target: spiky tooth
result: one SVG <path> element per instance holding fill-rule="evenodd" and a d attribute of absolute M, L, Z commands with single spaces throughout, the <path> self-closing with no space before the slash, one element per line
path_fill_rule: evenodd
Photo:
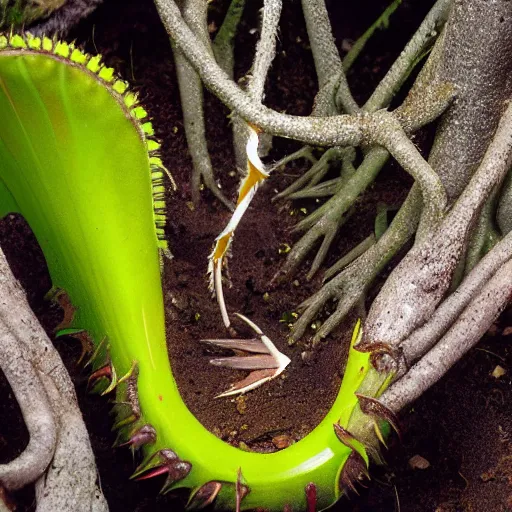
<path fill-rule="evenodd" d="M 87 61 L 88 56 L 84 52 L 79 49 L 75 48 L 72 52 L 70 58 L 73 62 L 84 65 Z"/>
<path fill-rule="evenodd" d="M 174 460 L 161 466 L 154 468 L 142 476 L 136 478 L 137 481 L 145 480 L 156 477 L 160 475 L 167 474 L 167 478 L 160 492 L 164 494 L 169 491 L 174 484 L 187 476 L 193 466 L 188 461 Z"/>
<path fill-rule="evenodd" d="M 115 389 L 118 383 L 117 375 L 115 367 L 112 363 L 111 365 L 111 381 L 109 385 L 101 394 L 101 396 L 103 396 L 109 393 Z"/>
<path fill-rule="evenodd" d="M 175 460 L 180 460 L 177 454 L 173 451 L 169 449 L 163 449 L 153 453 L 149 454 L 141 463 L 130 478 L 133 479 L 139 479 L 140 476 L 149 471 L 167 464 Z"/>
<path fill-rule="evenodd" d="M 136 429 L 132 434 L 127 442 L 121 444 L 118 446 L 130 446 L 134 448 L 138 448 L 146 444 L 153 444 L 156 440 L 157 433 L 153 427 L 149 424 L 145 424 L 140 428 Z"/>
<path fill-rule="evenodd" d="M 16 48 L 25 48 L 28 46 L 24 37 L 18 34 L 15 34 L 10 37 L 10 39 L 9 43 L 11 47 Z"/>
<path fill-rule="evenodd" d="M 92 351 L 94 346 L 93 342 L 87 331 L 83 330 L 68 335 L 80 341 L 82 350 L 79 358 L 76 365 L 80 365 L 84 359 L 86 355 Z"/>
<path fill-rule="evenodd" d="M 160 494 L 165 494 L 171 490 L 177 482 L 183 479 L 188 475 L 192 468 L 192 464 L 187 461 L 177 460 L 172 462 L 167 465 L 168 472 L 168 476 L 163 486 L 160 491 Z"/>
<path fill-rule="evenodd" d="M 79 334 L 81 334 L 85 332 L 85 330 L 81 328 L 65 328 L 59 330 L 55 332 L 54 337 L 57 338 L 65 336 L 73 336 Z"/>
<path fill-rule="evenodd" d="M 53 300 L 58 303 L 63 310 L 63 318 L 61 322 L 55 327 L 55 332 L 72 327 L 74 317 L 76 312 L 76 308 L 72 304 L 70 299 L 67 293 L 62 290 L 58 290 L 53 297 Z"/>
<path fill-rule="evenodd" d="M 48 52 L 52 52 L 53 50 L 53 40 L 45 36 L 42 41 L 42 49 Z"/>
<path fill-rule="evenodd" d="M 352 347 L 359 352 L 371 352 L 371 364 L 380 372 L 385 373 L 397 372 L 406 363 L 402 353 L 402 350 L 387 343 L 379 342 L 374 342 L 364 338 L 364 336 L 360 335 Z"/>
<path fill-rule="evenodd" d="M 40 37 L 34 36 L 30 33 L 28 31 L 25 35 L 28 46 L 30 49 L 37 50 L 41 49 L 42 41 Z"/>
<path fill-rule="evenodd" d="M 131 475 L 130 479 L 138 479 L 142 475 L 148 471 L 161 466 L 165 463 L 165 457 L 161 455 L 161 451 L 157 451 L 146 456 L 136 469 L 134 473 Z"/>
<path fill-rule="evenodd" d="M 68 58 L 70 54 L 71 49 L 69 44 L 65 42 L 61 41 L 58 41 L 55 45 L 54 49 L 54 53 L 58 56 L 65 58 Z"/>
<path fill-rule="evenodd" d="M 169 491 L 175 483 L 186 477 L 193 467 L 190 462 L 181 460 L 172 450 L 165 449 L 157 452 L 151 455 L 143 461 L 131 478 L 139 481 L 153 478 L 164 474 L 168 475 L 160 492 L 165 493 Z"/>
<path fill-rule="evenodd" d="M 103 337 L 94 350 L 89 359 L 85 364 L 85 367 L 91 366 L 95 366 L 99 363 L 101 367 L 101 363 L 98 362 L 102 361 L 105 362 L 105 357 L 102 357 L 107 354 L 108 350 L 108 346 L 109 346 L 107 337 Z M 105 354 L 102 353 L 105 352 Z"/>
<path fill-rule="evenodd" d="M 104 378 L 112 379 L 112 368 L 110 364 L 109 364 L 100 368 L 93 373 L 91 375 L 88 380 L 88 386 L 90 386 L 96 384 L 99 379 Z"/>
<path fill-rule="evenodd" d="M 317 489 L 315 484 L 310 482 L 306 485 L 305 489 L 307 508 L 307 512 L 316 512 L 317 494 Z"/>
<path fill-rule="evenodd" d="M 355 483 L 361 482 L 365 478 L 369 478 L 368 470 L 365 462 L 361 455 L 356 451 L 352 451 L 345 463 L 340 473 L 338 484 L 340 491 L 347 494 L 349 490 L 359 494 L 355 486 Z"/>
<path fill-rule="evenodd" d="M 126 92 L 128 88 L 128 83 L 124 80 L 117 78 L 112 85 L 112 89 L 117 93 L 121 95 L 125 93 Z"/>
<path fill-rule="evenodd" d="M 118 421 L 113 425 L 112 430 L 118 430 L 124 427 L 133 423 L 139 419 L 136 415 L 132 413 L 128 416 Z"/>
<path fill-rule="evenodd" d="M 211 481 L 206 483 L 197 490 L 190 498 L 186 508 L 187 511 L 192 510 L 200 510 L 206 507 L 212 503 L 215 499 L 219 493 L 222 487 L 222 483 L 215 481 Z"/>
<path fill-rule="evenodd" d="M 120 384 L 126 381 L 129 381 L 131 378 L 136 372 L 138 366 L 138 362 L 136 361 L 132 361 L 132 364 L 130 368 L 127 373 L 118 380 L 118 384 Z"/>
<path fill-rule="evenodd" d="M 377 399 L 356 393 L 355 394 L 359 401 L 359 405 L 363 413 L 377 420 L 384 420 L 388 422 L 397 433 L 401 440 L 401 434 L 399 425 L 399 421 L 395 413 Z M 380 430 L 377 423 L 375 423 L 376 427 L 376 432 L 381 442 L 385 445 L 382 438 L 382 433 L 379 437 Z"/>
<path fill-rule="evenodd" d="M 243 478 L 241 470 L 239 467 L 237 474 L 237 478 L 235 486 L 236 502 L 235 512 L 241 512 L 241 502 L 250 491 L 249 487 L 248 487 L 242 483 Z"/>
<path fill-rule="evenodd" d="M 69 336 L 80 341 L 82 350 L 78 360 L 76 364 L 80 365 L 83 360 L 88 353 L 92 352 L 94 345 L 92 340 L 87 331 L 81 328 L 65 328 L 57 331 L 53 337 L 58 338 L 65 336 Z"/>
<path fill-rule="evenodd" d="M 352 449 L 356 451 L 355 444 L 359 442 L 355 436 L 354 436 L 347 430 L 337 423 L 333 425 L 335 433 L 338 439 L 346 446 Z"/>
<path fill-rule="evenodd" d="M 101 67 L 101 56 L 97 55 L 90 57 L 86 67 L 92 72 L 94 73 L 98 73 L 100 71 Z"/>

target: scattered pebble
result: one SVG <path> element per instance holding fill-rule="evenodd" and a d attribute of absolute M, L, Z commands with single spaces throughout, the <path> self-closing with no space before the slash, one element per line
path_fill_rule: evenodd
<path fill-rule="evenodd" d="M 251 452 L 252 451 L 251 449 L 245 442 L 241 441 L 240 440 L 238 447 L 240 449 L 247 452 Z"/>
<path fill-rule="evenodd" d="M 491 374 L 494 378 L 498 379 L 503 376 L 507 373 L 505 369 L 502 366 L 498 365 L 497 365 Z"/>
<path fill-rule="evenodd" d="M 408 462 L 411 469 L 417 469 L 424 470 L 430 467 L 430 464 L 428 460 L 423 457 L 419 455 L 414 455 L 414 456 L 410 458 Z"/>
<path fill-rule="evenodd" d="M 509 326 L 504 329 L 502 333 L 503 336 L 507 336 L 512 334 L 512 326 Z"/>
<path fill-rule="evenodd" d="M 354 42 L 353 40 L 349 39 L 343 39 L 341 45 L 341 47 L 344 52 L 348 52 L 352 49 Z"/>
<path fill-rule="evenodd" d="M 241 415 L 245 414 L 247 408 L 246 397 L 245 395 L 241 395 L 236 398 L 236 408 L 239 414 Z"/>
<path fill-rule="evenodd" d="M 489 472 L 485 472 L 480 475 L 480 479 L 484 482 L 487 482 L 495 479 L 495 475 L 493 471 L 487 471 Z"/>
<path fill-rule="evenodd" d="M 301 357 L 302 361 L 307 362 L 309 362 L 312 358 L 312 352 L 310 351 L 304 351 L 301 353 Z"/>
<path fill-rule="evenodd" d="M 281 243 L 278 248 L 278 253 L 281 254 L 287 254 L 291 249 L 290 245 L 286 243 Z"/>
<path fill-rule="evenodd" d="M 272 438 L 272 442 L 277 449 L 283 449 L 288 447 L 292 444 L 293 440 L 290 436 L 286 434 L 281 434 L 283 435 L 274 436 L 276 437 Z"/>

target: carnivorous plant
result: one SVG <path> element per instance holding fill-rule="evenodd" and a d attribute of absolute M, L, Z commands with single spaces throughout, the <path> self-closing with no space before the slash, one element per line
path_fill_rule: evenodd
<path fill-rule="evenodd" d="M 96 56 L 89 56 L 72 44 L 28 34 L 0 35 L 0 213 L 19 212 L 28 221 L 44 253 L 54 285 L 49 294 L 64 306 L 65 314 L 57 335 L 69 334 L 79 338 L 90 357 L 92 389 L 113 397 L 119 443 L 142 450 L 142 461 L 134 473 L 134 478 L 166 477 L 162 492 L 184 487 L 191 488 L 190 505 L 200 507 L 213 502 L 220 509 L 314 510 L 327 508 L 367 472 L 370 452 L 374 453 L 386 426 L 375 400 L 390 381 L 370 368 L 369 354 L 350 350 L 342 384 L 333 406 L 321 423 L 304 439 L 280 452 L 265 454 L 242 451 L 218 439 L 197 421 L 181 399 L 167 355 L 160 269 L 167 244 L 164 238 L 166 171 L 158 154 L 159 146 L 147 113 L 133 92 Z M 361 323 L 356 324 L 351 346 L 361 339 Z"/>

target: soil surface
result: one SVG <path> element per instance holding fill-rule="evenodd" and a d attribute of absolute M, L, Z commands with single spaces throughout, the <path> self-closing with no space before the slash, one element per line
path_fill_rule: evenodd
<path fill-rule="evenodd" d="M 163 143 L 163 158 L 178 184 L 178 190 L 169 200 L 168 238 L 175 259 L 165 265 L 164 284 L 168 326 L 169 349 L 173 370 L 185 403 L 205 426 L 227 442 L 266 451 L 301 438 L 321 420 L 334 400 L 339 387 L 353 316 L 313 352 L 308 351 L 312 331 L 293 347 L 287 345 L 288 324 L 298 304 L 321 286 L 321 274 L 309 283 L 304 278 L 314 253 L 290 282 L 271 288 L 270 281 L 283 263 L 288 246 L 298 239 L 289 229 L 317 204 L 313 202 L 271 202 L 271 198 L 305 170 L 301 160 L 274 174 L 258 194 L 237 231 L 229 266 L 232 287 L 224 287 L 229 312 L 239 311 L 256 322 L 292 361 L 284 376 L 240 398 L 213 399 L 246 374 L 212 367 L 208 359 L 222 352 L 201 344 L 200 339 L 226 337 L 218 310 L 207 289 L 206 262 L 214 239 L 229 219 L 229 212 L 205 190 L 200 205 L 192 206 L 188 182 L 191 166 L 186 147 L 171 49 L 150 0 L 110 0 L 72 34 L 91 53 L 99 51 L 112 66 L 133 83 L 154 120 L 154 126 Z M 392 439 L 386 467 L 374 469 L 368 489 L 361 489 L 361 496 L 343 500 L 335 509 L 361 511 L 512 511 L 512 337 L 497 335 L 512 322 L 512 314 L 504 315 L 494 331 L 438 384 L 402 415 L 403 442 Z M 157 495 L 160 483 L 128 483 L 134 462 L 127 450 L 114 450 L 108 401 L 86 394 L 87 375 L 75 365 L 81 349 L 73 339 L 55 341 L 75 382 L 98 462 L 102 486 L 112 510 L 148 511 L 181 510 L 183 498 Z M 268 80 L 266 103 L 276 109 L 299 115 L 310 114 L 316 88 L 314 68 L 298 0 L 286 1 L 277 55 Z M 0 242 L 36 313 L 50 334 L 59 319 L 60 312 L 42 299 L 51 285 L 41 252 L 23 220 L 12 215 L 0 223 Z M 369 95 L 428 10 L 432 2 L 405 2 L 394 15 L 391 29 L 376 34 L 348 76 L 356 98 L 360 103 Z M 378 202 L 397 204 L 404 198 L 411 180 L 391 163 L 357 205 L 357 211 L 336 239 L 327 267 L 372 231 Z M 240 177 L 235 173 L 228 111 L 206 93 L 207 130 L 213 164 L 227 197 L 234 197 Z M 347 7 L 333 0 L 328 2 L 338 46 L 343 48 L 362 33 L 386 6 L 385 0 Z M 0 463 L 14 458 L 28 442 L 28 435 L 9 387 L 0 373 L 0 418 L 9 420 L 0 422 Z M 259 2 L 249 2 L 236 43 L 237 78 L 249 71 L 257 35 Z M 12 496 L 19 510 L 34 510 L 33 490 L 27 489 Z M 291 141 L 275 140 L 269 162 L 300 147 Z M 213 3 L 212 31 L 224 13 L 227 2 Z M 408 460 L 418 454 L 430 463 L 427 469 L 412 469 Z M 250 331 L 240 323 L 234 323 L 240 337 L 251 337 Z M 508 371 L 498 380 L 490 374 L 498 364 Z M 417 137 L 418 144 L 428 150 L 429 133 Z"/>

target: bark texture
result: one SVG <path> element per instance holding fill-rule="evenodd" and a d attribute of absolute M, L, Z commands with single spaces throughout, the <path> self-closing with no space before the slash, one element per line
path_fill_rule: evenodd
<path fill-rule="evenodd" d="M 455 3 L 447 25 L 442 54 L 437 66 L 441 81 L 452 79 L 459 90 L 456 100 L 444 116 L 429 161 L 438 173 L 448 192 L 449 201 L 453 201 L 465 188 L 464 199 L 453 208 L 439 228 L 430 227 L 428 235 L 420 238 L 416 246 L 391 274 L 371 308 L 361 348 L 370 349 L 375 343 L 386 343 L 395 346 L 429 318 L 447 291 L 468 242 L 468 234 L 481 208 L 493 186 L 500 183 L 510 163 L 508 135 L 504 135 L 495 154 L 491 151 L 480 167 L 479 178 L 472 181 L 471 192 L 466 188 L 473 174 L 481 162 L 505 107 L 505 100 L 510 97 L 510 79 L 512 47 L 512 3 L 501 0 L 462 0 Z M 499 167 L 498 175 L 492 174 Z"/>
<path fill-rule="evenodd" d="M 39 461 L 37 466 L 30 461 L 26 468 L 20 468 L 19 459 L 0 467 L 0 483 L 9 488 L 18 488 L 36 479 L 37 512 L 97 512 L 109 510 L 107 504 L 98 486 L 96 466 L 87 431 L 79 409 L 73 385 L 61 359 L 27 303 L 25 295 L 12 273 L 2 251 L 0 249 L 0 319 L 3 326 L 2 336 L 16 345 L 0 343 L 0 363 L 10 381 L 17 398 L 25 403 L 39 396 L 42 402 L 28 409 L 20 403 L 31 437 L 29 446 L 39 440 Z M 36 422 L 49 430 L 53 421 L 56 443 L 48 456 L 48 437 L 40 438 L 41 430 L 31 431 L 32 417 L 30 423 L 25 414 L 37 414 Z M 14 463 L 17 473 L 8 467 Z M 14 373 L 16 379 L 9 378 Z"/>
<path fill-rule="evenodd" d="M 429 160 L 432 166 L 438 173 L 445 186 L 450 204 L 456 199 L 467 185 L 480 162 L 496 128 L 501 115 L 503 102 L 512 96 L 512 4 L 505 0 L 456 0 L 448 22 L 438 71 L 441 81 L 452 82 L 458 91 L 456 100 L 444 115 L 438 129 Z"/>
<path fill-rule="evenodd" d="M 432 315 L 448 289 L 461 258 L 473 224 L 492 189 L 501 183 L 512 162 L 512 107 L 510 103 L 501 119 L 495 135 L 477 171 L 455 205 L 432 235 L 418 243 L 398 265 L 390 276 L 373 304 L 368 317 L 365 334 L 360 349 L 371 350 L 377 344 L 396 346 L 413 331 L 425 323 Z"/>

